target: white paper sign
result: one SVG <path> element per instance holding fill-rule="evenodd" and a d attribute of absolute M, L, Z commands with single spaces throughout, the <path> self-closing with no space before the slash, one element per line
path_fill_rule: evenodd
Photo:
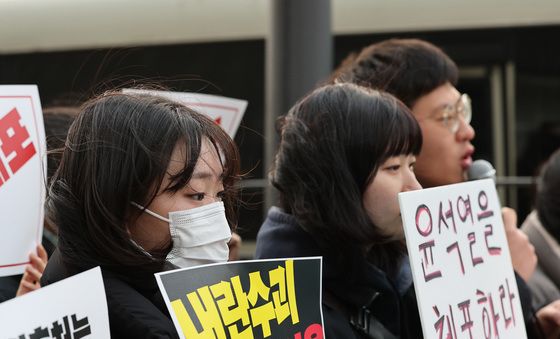
<path fill-rule="evenodd" d="M 501 215 L 501 209 L 493 180 L 488 179 L 399 194 L 399 202 L 414 281 L 420 315 L 425 338 L 526 338 L 523 315 Z"/>
<path fill-rule="evenodd" d="M 45 137 L 41 106 L 37 86 L 0 86 L 0 235 L 0 276 L 4 276 L 22 273 L 29 260 L 29 252 L 34 252 L 37 244 L 41 241 L 43 226 L 43 209 L 45 193 L 46 154 Z"/>
<path fill-rule="evenodd" d="M 93 338 L 105 339 L 110 338 L 109 321 L 104 287 L 100 267 L 92 269 L 22 296 L 10 300 L 0 304 L 0 333 L 2 338 L 30 338 L 34 333 L 36 338 Z"/>
<path fill-rule="evenodd" d="M 192 109 L 211 118 L 226 131 L 231 138 L 234 138 L 241 121 L 245 112 L 248 102 L 244 100 L 212 95 L 182 92 L 158 91 L 130 89 L 124 89 L 123 93 L 141 93 L 161 96 L 171 100 L 179 102 Z"/>

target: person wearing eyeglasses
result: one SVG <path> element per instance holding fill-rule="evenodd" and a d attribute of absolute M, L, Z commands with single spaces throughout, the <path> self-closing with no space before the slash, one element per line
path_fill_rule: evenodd
<path fill-rule="evenodd" d="M 472 164 L 472 155 L 475 149 L 471 142 L 475 136 L 475 132 L 470 123 L 472 114 L 470 100 L 467 94 L 461 94 L 455 87 L 458 80 L 458 69 L 454 62 L 437 47 L 424 41 L 413 39 L 393 39 L 374 44 L 365 48 L 357 55 L 351 55 L 335 73 L 335 82 L 350 82 L 367 87 L 384 90 L 394 95 L 410 108 L 422 128 L 424 142 L 422 150 L 417 159 L 415 173 L 424 188 L 433 187 L 461 182 L 466 179 L 466 169 Z"/>
<path fill-rule="evenodd" d="M 359 53 L 348 56 L 331 76 L 330 81 L 335 83 L 350 82 L 366 87 L 391 93 L 408 106 L 419 123 L 422 132 L 423 144 L 421 151 L 416 158 L 415 174 L 422 187 L 426 188 L 462 182 L 466 180 L 466 172 L 472 163 L 472 156 L 475 150 L 471 142 L 475 136 L 475 132 L 470 123 L 472 115 L 470 97 L 457 91 L 458 69 L 455 63 L 439 48 L 428 42 L 416 39 L 390 39 L 367 46 Z M 529 338 L 549 337 L 560 324 L 560 301 L 549 304 L 538 311 L 535 318 L 531 308 L 531 295 L 525 283 L 534 272 L 537 261 L 534 248 L 528 240 L 526 235 L 517 228 L 517 217 L 515 211 L 505 207 L 502 212 L 513 268 L 522 279 L 518 278 L 520 297 L 528 330 Z"/>

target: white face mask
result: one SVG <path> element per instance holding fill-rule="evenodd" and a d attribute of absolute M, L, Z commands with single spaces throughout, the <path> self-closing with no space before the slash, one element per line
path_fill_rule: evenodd
<path fill-rule="evenodd" d="M 154 212 L 144 208 L 140 205 L 133 202 L 131 204 L 141 209 L 147 213 L 161 220 L 169 223 L 171 237 L 173 241 L 173 247 L 167 257 L 167 260 L 179 267 L 183 268 L 196 266 L 205 264 L 227 262 L 229 255 L 229 248 L 227 244 L 231 238 L 231 231 L 225 215 L 225 210 L 223 202 L 216 202 L 192 209 L 181 211 L 169 212 L 169 220 Z"/>

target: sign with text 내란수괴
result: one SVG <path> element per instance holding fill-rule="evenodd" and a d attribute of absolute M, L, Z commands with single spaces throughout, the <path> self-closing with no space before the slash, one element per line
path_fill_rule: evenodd
<path fill-rule="evenodd" d="M 214 338 L 218 339 L 235 338 L 273 338 L 320 339 L 324 338 L 321 303 L 321 257 L 242 261 L 207 265 L 165 272 L 156 274 L 156 278 L 180 337 L 189 339 L 198 338 Z"/>

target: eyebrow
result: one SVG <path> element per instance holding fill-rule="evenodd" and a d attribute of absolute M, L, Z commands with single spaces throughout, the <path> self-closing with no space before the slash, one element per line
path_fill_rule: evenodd
<path fill-rule="evenodd" d="M 207 179 L 215 177 L 215 176 L 212 172 L 208 171 L 201 171 L 193 173 L 191 179 Z M 216 176 L 220 179 L 224 178 L 223 177 L 223 173 L 219 173 L 221 174 L 218 176 Z"/>
<path fill-rule="evenodd" d="M 456 106 L 461 99 L 460 97 L 458 100 L 451 104 L 447 103 L 443 103 L 434 108 L 432 113 L 430 114 L 433 116 L 434 116 L 440 113 L 441 111 L 442 110 L 448 107 L 456 107 Z"/>

